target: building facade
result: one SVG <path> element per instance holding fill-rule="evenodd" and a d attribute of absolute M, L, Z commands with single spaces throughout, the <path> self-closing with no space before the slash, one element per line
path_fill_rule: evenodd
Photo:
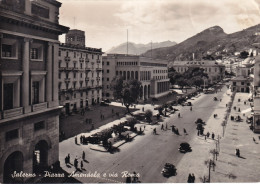
<path fill-rule="evenodd" d="M 115 54 L 108 54 L 107 56 L 103 56 L 103 63 L 102 61 L 103 69 L 103 75 L 102 79 L 103 91 L 103 95 L 102 95 L 104 99 L 113 99 L 113 92 L 111 88 L 111 81 L 117 76 L 122 76 L 125 81 L 134 79 L 139 80 L 142 84 L 142 94 L 141 99 L 147 99 L 151 97 L 156 98 L 168 94 L 169 90 L 168 65 L 168 61 L 164 60 L 159 60 L 135 55 Z"/>
<path fill-rule="evenodd" d="M 66 44 L 60 44 L 59 51 L 59 68 L 58 81 L 59 95 L 60 105 L 64 107 L 62 111 L 66 114 L 70 114 L 71 112 L 75 112 L 80 111 L 80 109 L 88 107 L 89 105 L 93 105 L 100 102 L 102 97 L 102 49 L 98 49 L 85 47 L 85 35 L 83 31 L 77 30 L 70 30 L 66 36 Z"/>
<path fill-rule="evenodd" d="M 253 78 L 249 75 L 253 74 L 250 72 L 252 71 L 251 69 L 252 65 L 244 65 L 242 66 L 237 66 L 236 71 L 236 77 L 232 79 L 231 80 L 231 91 L 234 92 L 244 92 L 248 93 L 250 92 L 252 87 L 251 82 L 252 84 Z"/>
<path fill-rule="evenodd" d="M 259 55 L 255 57 L 254 73 L 254 77 L 253 81 L 254 89 L 252 96 L 253 95 L 254 108 L 253 115 L 253 131 L 256 133 L 260 133 L 260 57 Z"/>
<path fill-rule="evenodd" d="M 193 68 L 198 67 L 204 69 L 204 72 L 208 74 L 208 79 L 206 80 L 206 84 L 212 84 L 215 82 L 222 80 L 225 76 L 225 65 L 215 62 L 217 61 L 209 60 L 207 60 L 203 61 L 174 61 L 174 63 L 172 65 L 176 72 L 182 73 L 186 72 L 189 68 Z"/>
<path fill-rule="evenodd" d="M 59 9 L 62 4 L 54 0 L 39 0 L 35 1 L 25 0 L 2 0 L 0 3 L 0 17 L 1 21 L 0 28 L 0 39 L 1 49 L 0 56 L 1 60 L 0 65 L 0 146 L 0 183 L 7 182 L 24 182 L 27 178 L 12 178 L 11 176 L 14 172 L 35 173 L 40 172 L 52 165 L 58 163 L 59 157 L 59 116 L 60 110 L 58 98 L 58 73 L 53 71 L 58 71 L 58 51 L 59 45 L 58 36 L 68 31 L 67 27 L 59 25 Z"/>

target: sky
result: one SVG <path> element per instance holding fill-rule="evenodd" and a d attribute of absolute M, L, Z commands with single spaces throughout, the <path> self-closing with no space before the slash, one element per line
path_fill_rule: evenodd
<path fill-rule="evenodd" d="M 260 23 L 260 0 L 57 0 L 62 3 L 60 10 L 60 24 L 71 28 L 85 31 L 86 41 L 86 47 L 102 48 L 104 52 L 111 48 L 127 41 L 127 29 L 128 31 L 128 42 L 141 43 L 160 42 L 169 40 L 179 43 L 196 34 L 210 27 L 217 25 L 223 28 L 226 33 L 233 33 Z M 59 40 L 65 43 L 65 36 L 61 35 Z"/>

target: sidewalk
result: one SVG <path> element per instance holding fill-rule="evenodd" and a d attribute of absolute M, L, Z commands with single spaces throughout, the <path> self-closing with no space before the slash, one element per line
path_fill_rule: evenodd
<path fill-rule="evenodd" d="M 210 138 L 206 140 L 204 136 L 195 136 L 191 142 L 192 152 L 190 153 L 186 153 L 185 158 L 180 161 L 176 167 L 177 169 L 177 175 L 169 178 L 167 182 L 175 183 L 178 182 L 187 182 L 189 172 L 190 173 L 194 173 L 196 178 L 196 182 L 202 182 L 203 176 L 208 177 L 209 168 L 206 166 L 205 161 L 214 158 L 210 151 L 216 148 L 216 138 L 220 137 L 220 150 L 216 164 L 215 171 L 211 170 L 211 182 L 217 183 L 218 182 L 259 182 L 260 178 L 259 174 L 260 168 L 260 149 L 258 135 L 253 133 L 249 128 L 249 124 L 246 123 L 246 117 L 251 114 L 249 102 L 247 100 L 249 93 L 237 93 L 234 100 L 231 112 L 227 122 L 224 137 L 223 136 L 223 128 L 221 125 L 227 113 L 226 103 L 231 101 L 230 95 L 224 94 L 221 102 L 214 112 L 213 112 L 211 117 L 206 123 L 204 133 L 210 132 Z M 239 116 L 244 120 L 240 122 L 230 121 L 230 115 L 234 116 L 241 115 Z M 240 149 L 241 157 L 242 158 L 236 157 L 235 152 L 236 148 Z M 213 131 L 215 135 L 215 140 L 210 139 Z M 213 114 L 218 114 L 218 118 L 214 118 Z M 234 105 L 237 107 L 237 111 L 233 110 Z M 256 142 L 252 141 L 254 136 Z M 244 101 L 248 102 L 244 106 Z M 237 112 L 240 107 L 241 112 Z M 231 94 L 230 89 L 227 93 Z M 240 103 L 237 99 L 241 99 Z"/>

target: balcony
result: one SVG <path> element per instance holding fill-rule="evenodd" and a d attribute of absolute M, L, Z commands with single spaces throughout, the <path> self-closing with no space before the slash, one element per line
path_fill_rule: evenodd
<path fill-rule="evenodd" d="M 5 119 L 6 118 L 10 118 L 16 116 L 22 115 L 23 113 L 23 107 L 19 107 L 17 108 L 6 110 L 3 111 L 3 118 Z"/>
<path fill-rule="evenodd" d="M 79 58 L 80 63 L 81 62 L 84 62 L 84 58 Z"/>
<path fill-rule="evenodd" d="M 89 62 L 89 59 L 87 58 L 85 58 L 85 62 Z"/>
<path fill-rule="evenodd" d="M 96 77 L 96 80 L 99 81 L 100 81 L 100 77 Z"/>
<path fill-rule="evenodd" d="M 32 110 L 33 112 L 41 110 L 43 110 L 47 109 L 47 102 L 45 102 L 41 103 L 32 105 Z"/>
<path fill-rule="evenodd" d="M 65 80 L 64 78 L 65 82 L 70 82 L 70 78 L 65 78 Z"/>
<path fill-rule="evenodd" d="M 87 67 L 84 69 L 87 71 L 91 71 L 91 68 Z"/>
<path fill-rule="evenodd" d="M 102 72 L 102 68 L 96 68 L 96 71 L 100 72 L 101 70 Z"/>
<path fill-rule="evenodd" d="M 97 62 L 98 63 L 102 62 L 98 59 Z"/>
<path fill-rule="evenodd" d="M 89 77 L 86 77 L 85 80 L 87 83 L 89 81 Z"/>
<path fill-rule="evenodd" d="M 65 57 L 65 61 L 68 62 L 70 61 L 70 57 L 66 56 Z"/>
<path fill-rule="evenodd" d="M 102 89 L 102 85 L 98 85 L 94 88 Z"/>

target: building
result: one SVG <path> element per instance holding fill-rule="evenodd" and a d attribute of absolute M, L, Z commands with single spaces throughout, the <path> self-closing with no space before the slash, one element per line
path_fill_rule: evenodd
<path fill-rule="evenodd" d="M 208 78 L 205 83 L 208 84 L 212 84 L 221 80 L 225 77 L 225 67 L 224 65 L 212 60 L 205 60 L 201 61 L 174 61 L 174 63 L 172 65 L 176 72 L 182 73 L 186 72 L 189 68 L 197 68 L 195 67 L 203 68 L 206 73 L 208 74 Z"/>
<path fill-rule="evenodd" d="M 59 91 L 59 95 L 60 105 L 64 107 L 63 109 L 63 113 L 68 114 L 79 111 L 81 109 L 100 102 L 102 95 L 102 80 L 101 82 L 102 74 L 102 49 L 98 49 L 85 47 L 85 35 L 84 31 L 76 30 L 70 30 L 66 35 L 66 40 L 65 44 L 60 44 L 59 51 L 59 73 L 58 77 L 59 85 L 58 84 Z"/>
<path fill-rule="evenodd" d="M 254 107 L 253 116 L 253 131 L 256 133 L 260 133 L 260 56 L 258 56 L 260 55 L 256 56 L 254 68 L 254 76 L 253 83 L 254 87 L 253 96 Z"/>
<path fill-rule="evenodd" d="M 115 76 L 122 76 L 125 81 L 133 79 L 139 80 L 142 84 L 142 100 L 152 97 L 156 98 L 168 94 L 169 90 L 168 65 L 168 61 L 164 60 L 159 60 L 140 56 L 136 55 L 114 54 L 108 54 L 107 56 L 103 56 L 103 63 L 102 61 L 103 73 L 102 81 L 103 89 L 103 98 L 112 99 L 113 97 L 113 92 L 110 85 Z"/>
<path fill-rule="evenodd" d="M 59 9 L 62 4 L 55 0 L 39 0 L 35 1 L 27 0 L 2 0 L 0 3 L 0 17 L 1 21 L 0 28 L 0 39 L 1 49 L 0 56 L 1 60 L 0 65 L 0 164 L 0 183 L 8 182 L 15 183 L 23 183 L 27 178 L 12 178 L 11 175 L 15 172 L 34 173 L 38 173 L 52 165 L 57 166 L 59 159 L 59 117 L 60 109 L 58 99 L 58 72 L 58 61 L 58 49 L 59 45 L 58 36 L 68 31 L 67 27 L 59 25 Z"/>

